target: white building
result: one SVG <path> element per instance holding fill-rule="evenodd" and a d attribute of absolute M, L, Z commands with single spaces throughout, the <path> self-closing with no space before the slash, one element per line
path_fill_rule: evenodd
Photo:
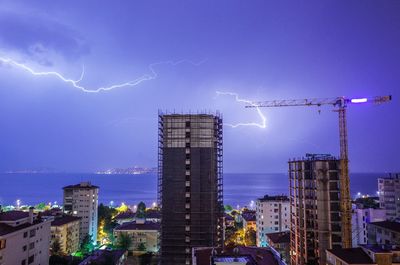
<path fill-rule="evenodd" d="M 48 265 L 49 263 L 50 226 L 51 220 L 43 220 L 38 218 L 33 212 L 33 208 L 31 208 L 29 212 L 18 211 L 0 212 L 0 265 Z"/>
<path fill-rule="evenodd" d="M 400 217 L 400 174 L 391 174 L 386 178 L 378 178 L 378 189 L 379 195 L 380 207 L 386 210 L 386 219 L 393 220 L 396 218 Z"/>
<path fill-rule="evenodd" d="M 67 186 L 63 188 L 64 192 L 64 212 L 74 216 L 81 217 L 80 228 L 80 242 L 85 238 L 85 236 L 90 235 L 94 243 L 96 244 L 97 238 L 98 208 L 98 197 L 99 187 L 93 185 L 89 182 L 83 182 L 79 184 Z"/>
<path fill-rule="evenodd" d="M 270 196 L 266 195 L 256 201 L 256 221 L 257 243 L 257 247 L 263 247 L 267 246 L 266 234 L 271 233 L 286 231 L 290 229 L 290 202 L 288 196 Z"/>
<path fill-rule="evenodd" d="M 79 250 L 79 238 L 80 224 L 81 218 L 67 215 L 55 218 L 51 223 L 51 242 L 50 247 L 53 247 L 54 242 L 58 241 L 60 245 L 60 249 L 63 254 L 69 255 Z"/>
<path fill-rule="evenodd" d="M 160 224 L 156 222 L 150 222 L 142 220 L 125 223 L 119 226 L 114 229 L 114 236 L 117 243 L 121 234 L 126 234 L 130 236 L 132 240 L 132 244 L 129 250 L 130 251 L 154 252 L 152 253 L 158 252 L 159 248 L 159 234 Z M 141 246 L 142 246 L 144 250 L 140 250 Z"/>
<path fill-rule="evenodd" d="M 352 241 L 353 247 L 357 247 L 361 244 L 367 244 L 368 237 L 367 230 L 367 224 L 371 222 L 375 222 L 384 221 L 386 216 L 384 209 L 378 209 L 368 208 L 366 209 L 353 209 L 352 216 Z"/>

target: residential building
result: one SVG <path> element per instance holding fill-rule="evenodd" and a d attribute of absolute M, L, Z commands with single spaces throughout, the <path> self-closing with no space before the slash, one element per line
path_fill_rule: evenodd
<path fill-rule="evenodd" d="M 29 212 L 17 211 L 0 212 L 0 265 L 48 265 L 49 263 L 50 226 L 50 221 L 39 218 L 33 211 L 32 207 Z"/>
<path fill-rule="evenodd" d="M 195 265 L 285 265 L 281 260 L 274 256 L 270 249 L 266 248 L 239 246 L 233 249 L 228 249 L 205 247 L 193 248 L 192 259 L 192 264 Z"/>
<path fill-rule="evenodd" d="M 360 247 L 343 249 L 340 248 L 327 250 L 327 265 L 348 265 L 352 264 L 363 265 L 389 265 L 400 264 L 400 250 L 398 246 L 386 245 L 361 245 Z"/>
<path fill-rule="evenodd" d="M 382 221 L 380 222 L 375 222 L 367 224 L 368 244 L 383 244 L 387 245 L 392 244 L 400 245 L 400 224 L 399 222 L 391 221 Z"/>
<path fill-rule="evenodd" d="M 267 247 L 267 242 L 266 235 L 269 233 L 274 233 L 279 232 L 286 231 L 290 229 L 290 202 L 288 197 L 283 195 L 271 196 L 266 195 L 262 198 L 259 198 L 256 202 L 256 225 L 257 237 L 256 235 L 257 246 L 262 247 Z"/>
<path fill-rule="evenodd" d="M 161 209 L 161 265 L 172 265 L 191 264 L 191 247 L 215 247 L 223 245 L 223 227 L 222 162 L 222 118 L 219 114 L 215 115 L 207 114 L 159 114 L 159 177 L 158 182 L 159 188 L 158 192 Z"/>
<path fill-rule="evenodd" d="M 80 244 L 79 240 L 80 222 L 82 218 L 68 215 L 65 215 L 60 217 L 55 218 L 51 223 L 51 238 L 50 247 L 53 247 L 54 242 L 58 241 L 60 245 L 60 251 L 64 254 L 69 255 L 79 250 Z"/>
<path fill-rule="evenodd" d="M 289 264 L 290 262 L 290 232 L 288 229 L 288 231 L 272 233 L 266 234 L 267 244 L 271 249 L 274 252 L 276 252 L 278 257 L 286 263 Z"/>
<path fill-rule="evenodd" d="M 130 236 L 132 240 L 132 244 L 129 251 L 134 252 L 151 252 L 156 253 L 159 249 L 159 234 L 160 224 L 155 222 L 143 221 L 145 222 L 140 222 L 132 221 L 134 222 L 130 222 L 117 226 L 114 230 L 114 235 L 116 242 L 121 235 L 122 234 L 126 234 Z"/>
<path fill-rule="evenodd" d="M 256 231 L 256 212 L 251 210 L 245 210 L 247 211 L 243 211 L 241 214 L 243 222 L 243 227 L 245 231 L 250 229 L 254 229 L 252 230 Z"/>
<path fill-rule="evenodd" d="M 124 212 L 120 213 L 114 217 L 114 221 L 119 224 L 127 223 L 130 222 L 135 221 L 135 213 L 130 211 L 126 211 L 128 212 Z"/>
<path fill-rule="evenodd" d="M 368 243 L 367 224 L 373 222 L 385 221 L 386 215 L 384 209 L 365 208 L 361 209 L 352 209 L 352 241 L 353 247 L 357 247 L 359 245 Z"/>
<path fill-rule="evenodd" d="M 289 164 L 290 205 L 291 209 L 291 245 L 290 249 L 291 257 L 291 264 L 296 265 L 313 264 L 322 265 L 326 264 L 326 249 L 338 248 L 342 246 L 342 233 L 340 201 L 340 161 L 333 156 L 327 155 L 307 154 L 305 158 L 290 160 Z"/>
<path fill-rule="evenodd" d="M 387 177 L 378 178 L 378 191 L 379 195 L 380 207 L 386 210 L 386 219 L 393 220 L 400 217 L 400 173 L 395 174 L 391 174 Z"/>
<path fill-rule="evenodd" d="M 116 265 L 122 265 L 126 264 L 127 254 L 127 252 L 123 250 L 111 250 L 105 249 L 107 250 L 97 250 L 82 261 L 79 265 L 95 265 L 99 264 Z"/>
<path fill-rule="evenodd" d="M 86 236 L 90 236 L 95 245 L 97 241 L 98 209 L 98 197 L 99 187 L 93 185 L 89 182 L 81 182 L 80 184 L 67 186 L 63 188 L 64 192 L 64 213 L 81 218 L 80 225 L 80 233 L 79 237 L 81 242 Z"/>

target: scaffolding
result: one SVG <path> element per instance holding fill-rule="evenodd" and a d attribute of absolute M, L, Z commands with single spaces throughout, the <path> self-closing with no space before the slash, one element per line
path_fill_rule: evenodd
<path fill-rule="evenodd" d="M 158 203 L 161 208 L 161 264 L 191 264 L 191 248 L 200 246 L 211 247 L 223 245 L 223 143 L 223 132 L 222 115 L 218 112 L 214 114 L 206 113 L 188 114 L 164 113 L 159 110 L 158 117 Z"/>

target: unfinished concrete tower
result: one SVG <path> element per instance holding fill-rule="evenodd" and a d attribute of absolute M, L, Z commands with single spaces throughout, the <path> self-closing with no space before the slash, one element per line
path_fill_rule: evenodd
<path fill-rule="evenodd" d="M 326 264 L 326 255 L 325 250 L 343 246 L 342 242 L 340 196 L 340 160 L 329 155 L 311 154 L 307 154 L 305 158 L 299 159 L 289 161 L 290 204 L 291 210 L 291 241 L 290 245 L 291 257 L 291 264 L 301 265 L 308 264 Z"/>
<path fill-rule="evenodd" d="M 167 265 L 172 264 L 176 265 L 192 263 L 192 247 L 205 247 L 222 246 L 223 242 L 222 233 L 223 200 L 222 189 L 222 119 L 220 115 L 204 114 L 167 114 L 159 113 L 159 165 L 158 192 L 162 215 L 161 226 L 161 265 Z"/>

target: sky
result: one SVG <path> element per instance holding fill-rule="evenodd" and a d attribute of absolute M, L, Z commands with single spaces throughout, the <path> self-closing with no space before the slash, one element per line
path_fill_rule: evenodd
<path fill-rule="evenodd" d="M 157 161 L 158 110 L 185 113 L 221 111 L 224 119 L 224 172 L 287 172 L 287 160 L 309 153 L 339 154 L 338 118 L 332 107 L 264 108 L 260 110 L 245 108 L 245 102 L 237 102 L 233 92 L 241 99 L 253 101 L 306 98 L 394 96 L 392 102 L 382 105 L 348 106 L 348 121 L 350 172 L 387 172 L 400 171 L 400 104 L 400 1 L 357 0 L 353 1 L 239 1 L 235 0 L 207 1 L 122 1 L 38 1 L 0 0 L 0 171 L 45 168 L 71 172 L 86 172 L 117 167 L 143 166 L 156 167 Z M 229 124 L 252 123 L 233 128 Z"/>

